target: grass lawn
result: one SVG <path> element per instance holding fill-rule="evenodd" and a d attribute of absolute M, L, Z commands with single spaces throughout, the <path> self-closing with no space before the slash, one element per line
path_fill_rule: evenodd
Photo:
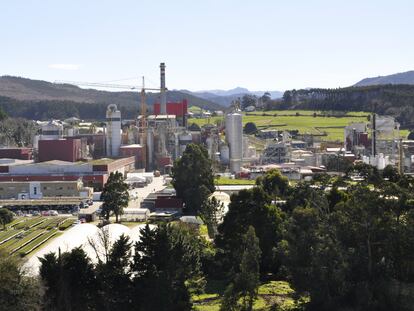
<path fill-rule="evenodd" d="M 255 180 L 237 179 L 233 179 L 225 177 L 220 177 L 219 179 L 215 179 L 215 184 L 218 185 L 253 185 L 255 184 Z"/>
<path fill-rule="evenodd" d="M 308 298 L 306 297 L 301 297 L 298 301 L 296 298 L 295 291 L 290 286 L 288 282 L 282 281 L 270 281 L 261 285 L 258 290 L 258 297 L 254 304 L 254 310 L 270 310 L 271 307 L 276 304 L 283 310 L 291 310 L 296 307 L 302 302 L 306 302 Z M 205 293 L 200 295 L 193 295 L 192 298 L 194 305 L 194 310 L 201 311 L 218 311 L 220 308 L 220 301 L 225 289 L 225 284 L 221 281 L 209 280 L 206 287 Z"/>
<path fill-rule="evenodd" d="M 1 243 L 11 237 L 20 233 L 24 231 L 25 230 L 10 229 L 6 231 L 1 231 L 0 234 L 0 243 Z"/>
<path fill-rule="evenodd" d="M 23 254 L 21 255 L 23 256 L 31 252 L 37 248 L 55 235 L 58 231 L 57 229 L 53 229 L 40 236 L 29 243 L 20 249 L 18 251 L 19 254 Z"/>
<path fill-rule="evenodd" d="M 75 218 L 71 217 L 54 216 L 50 217 L 39 216 L 35 217 L 19 217 L 7 226 L 7 230 L 0 230 L 0 242 L 5 242 L 0 245 L 0 249 L 2 249 L 9 253 L 14 252 L 23 256 L 28 254 L 35 249 L 44 245 L 44 243 L 54 238 L 60 234 L 61 230 L 65 230 L 72 225 Z M 59 230 L 57 225 L 65 223 Z M 5 241 L 7 238 L 11 238 L 9 240 Z"/>
<path fill-rule="evenodd" d="M 253 112 L 248 115 L 244 113 L 243 120 L 243 125 L 249 122 L 254 122 L 259 129 L 295 130 L 298 130 L 300 134 L 326 134 L 326 136 L 321 136 L 321 141 L 343 141 L 344 133 L 343 128 L 352 122 L 368 122 L 367 117 L 368 113 L 364 112 L 349 112 L 340 117 L 331 117 L 319 116 L 313 117 L 313 112 L 320 113 L 320 111 L 288 110 L 281 110 L 279 111 Z M 201 126 L 208 123 L 208 119 L 195 119 L 193 118 L 188 121 L 190 125 L 193 122 Z M 224 121 L 224 117 L 210 117 L 210 123 L 214 124 L 218 121 Z M 408 134 L 408 130 L 401 130 L 400 133 L 401 137 L 406 138 Z M 301 115 L 296 116 L 296 112 Z M 266 115 L 262 116 L 264 112 Z"/>

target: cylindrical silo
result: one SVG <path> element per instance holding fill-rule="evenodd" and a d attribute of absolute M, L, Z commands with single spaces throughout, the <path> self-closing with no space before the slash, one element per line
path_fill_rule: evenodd
<path fill-rule="evenodd" d="M 108 106 L 106 114 L 107 130 L 107 142 L 106 140 L 107 148 L 107 155 L 110 156 L 115 157 L 119 156 L 119 151 L 121 144 L 121 112 L 117 108 L 116 104 L 112 104 Z"/>
<path fill-rule="evenodd" d="M 228 145 L 224 144 L 223 143 L 220 147 L 220 159 L 221 163 L 226 165 L 229 164 L 230 155 L 229 150 L 229 149 Z"/>
<path fill-rule="evenodd" d="M 52 120 L 47 123 L 42 125 L 41 128 L 41 135 L 40 140 L 57 140 L 62 138 L 63 136 L 63 125 L 57 122 L 57 121 Z"/>
<path fill-rule="evenodd" d="M 149 128 L 147 134 L 147 141 L 146 145 L 147 149 L 147 167 L 150 171 L 153 167 L 154 153 L 154 133 L 152 128 Z"/>
<path fill-rule="evenodd" d="M 214 138 L 210 136 L 208 138 L 207 136 L 206 142 L 208 154 L 211 159 L 213 152 L 213 150 Z"/>
<path fill-rule="evenodd" d="M 230 170 L 236 173 L 240 172 L 241 168 L 243 152 L 243 146 L 242 123 L 242 114 L 235 112 L 237 113 L 231 113 L 226 116 L 226 139 L 229 145 L 230 153 Z"/>

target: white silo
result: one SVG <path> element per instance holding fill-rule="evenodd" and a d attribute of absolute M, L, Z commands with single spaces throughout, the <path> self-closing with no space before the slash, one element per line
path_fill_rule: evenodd
<path fill-rule="evenodd" d="M 154 129 L 152 128 L 148 128 L 147 133 L 147 140 L 146 144 L 147 150 L 147 168 L 148 170 L 152 170 L 154 162 Z"/>
<path fill-rule="evenodd" d="M 179 135 L 180 156 L 185 150 L 187 145 L 192 143 L 192 137 L 191 133 L 187 132 L 185 132 Z"/>
<path fill-rule="evenodd" d="M 226 139 L 229 145 L 230 153 L 230 171 L 237 173 L 241 171 L 242 158 L 243 152 L 243 145 L 242 122 L 242 115 L 236 112 L 226 115 Z"/>
<path fill-rule="evenodd" d="M 107 107 L 106 118 L 107 127 L 106 140 L 107 156 L 115 157 L 119 156 L 119 151 L 121 144 L 121 112 L 117 108 L 116 104 L 112 104 Z"/>
<path fill-rule="evenodd" d="M 40 140 L 57 140 L 62 138 L 63 136 L 63 125 L 56 121 L 52 120 L 44 124 L 42 124 L 41 129 L 41 133 L 39 141 Z"/>
<path fill-rule="evenodd" d="M 221 163 L 226 165 L 229 164 L 229 159 L 230 155 L 229 154 L 229 149 L 228 145 L 224 144 L 220 145 L 220 159 Z"/>

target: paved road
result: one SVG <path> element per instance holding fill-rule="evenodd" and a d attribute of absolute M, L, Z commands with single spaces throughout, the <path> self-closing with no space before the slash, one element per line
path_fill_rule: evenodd
<path fill-rule="evenodd" d="M 131 198 L 136 198 L 131 200 L 129 205 L 130 209 L 132 207 L 140 207 L 140 203 L 151 193 L 162 190 L 166 188 L 166 186 L 164 183 L 164 178 L 165 177 L 161 176 L 159 177 L 155 177 L 153 178 L 153 182 L 142 188 L 138 188 L 130 190 L 129 193 Z"/>

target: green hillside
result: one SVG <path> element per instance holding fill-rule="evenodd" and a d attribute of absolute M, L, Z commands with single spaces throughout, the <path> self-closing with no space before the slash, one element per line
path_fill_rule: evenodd
<path fill-rule="evenodd" d="M 13 117 L 21 117 L 32 119 L 65 118 L 73 116 L 85 119 L 103 119 L 105 116 L 106 106 L 109 104 L 116 104 L 120 109 L 124 118 L 133 118 L 137 115 L 140 105 L 140 96 L 139 92 L 115 92 L 101 91 L 93 89 L 83 89 L 73 85 L 67 84 L 56 84 L 44 81 L 15 77 L 4 76 L 0 78 L 0 107 L 9 115 Z M 198 97 L 178 91 L 167 91 L 167 97 L 168 101 L 180 101 L 186 98 L 190 106 L 195 105 L 210 110 L 223 109 L 220 105 Z M 147 93 L 147 97 L 148 111 L 152 111 L 152 105 L 159 100 L 159 93 Z"/>
<path fill-rule="evenodd" d="M 344 127 L 353 122 L 368 122 L 367 113 L 361 112 L 349 112 L 339 116 L 324 116 L 321 111 L 289 110 L 274 110 L 265 112 L 243 113 L 243 125 L 249 122 L 254 122 L 259 129 L 296 130 L 301 134 L 310 134 L 319 135 L 322 141 L 343 141 L 344 133 Z M 208 119 L 193 119 L 188 120 L 190 125 L 193 122 L 201 126 L 208 123 Z M 209 120 L 213 124 L 217 122 L 224 121 L 224 117 L 213 117 Z M 402 137 L 407 137 L 408 130 L 400 131 Z"/>
<path fill-rule="evenodd" d="M 414 128 L 414 91 L 414 85 L 379 85 L 359 87 L 352 87 L 333 89 L 306 89 L 286 91 L 282 99 L 278 101 L 272 101 L 267 108 L 280 110 L 289 109 L 298 109 L 328 111 L 363 111 L 370 112 L 374 111 L 379 114 L 394 116 L 403 127 L 410 128 Z"/>

